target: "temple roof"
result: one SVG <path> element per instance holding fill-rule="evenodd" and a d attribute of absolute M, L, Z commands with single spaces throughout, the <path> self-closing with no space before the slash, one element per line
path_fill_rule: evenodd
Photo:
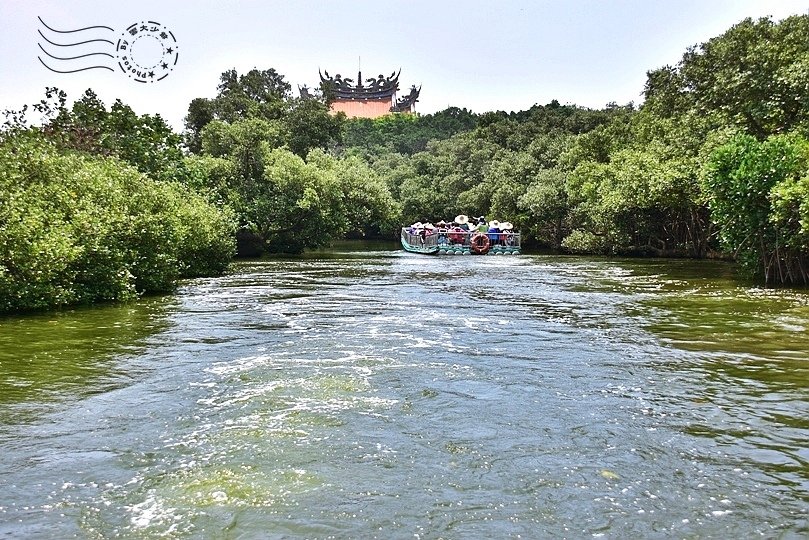
<path fill-rule="evenodd" d="M 390 98 L 399 88 L 398 78 L 401 71 L 392 73 L 388 78 L 381 74 L 376 78 L 368 78 L 363 81 L 361 72 L 358 72 L 356 85 L 354 80 L 349 78 L 343 78 L 339 73 L 332 78 L 326 70 L 320 74 L 321 84 L 325 89 L 330 89 L 334 94 L 337 99 L 381 99 Z"/>
<path fill-rule="evenodd" d="M 421 87 L 417 88 L 413 85 L 409 94 L 397 100 L 395 104 L 390 109 L 391 112 L 407 112 L 411 111 L 413 106 L 418 100 Z"/>

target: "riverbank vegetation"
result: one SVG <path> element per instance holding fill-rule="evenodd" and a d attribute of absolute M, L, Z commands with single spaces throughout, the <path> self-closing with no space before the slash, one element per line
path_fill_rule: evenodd
<path fill-rule="evenodd" d="M 25 132 L 0 145 L 0 188 L 4 195 L 2 206 L 0 289 L 0 312 L 36 309 L 109 300 L 126 300 L 145 292 L 172 290 L 176 278 L 207 275 L 223 271 L 233 252 L 232 216 L 181 184 L 156 181 L 117 159 L 87 156 L 61 149 L 38 134 Z"/>
<path fill-rule="evenodd" d="M 648 71 L 643 106 L 611 104 L 599 111 L 554 102 L 516 113 L 493 112 L 480 115 L 450 136 L 428 141 L 422 151 L 416 145 L 386 144 L 391 119 L 373 121 L 380 136 L 374 141 L 366 121 L 348 121 L 346 141 L 363 140 L 364 144 L 347 147 L 344 152 L 361 156 L 387 180 L 389 189 L 402 206 L 402 222 L 455 215 L 459 210 L 470 215 L 506 216 L 522 230 L 524 239 L 545 247 L 571 253 L 700 257 L 715 256 L 736 257 L 745 273 L 770 284 L 805 284 L 809 282 L 809 198 L 809 164 L 806 153 L 809 123 L 809 16 L 801 15 L 774 22 L 770 19 L 744 20 L 721 35 L 687 50 L 678 64 Z M 428 122 L 411 121 L 414 131 L 423 131 Z"/>
<path fill-rule="evenodd" d="M 570 253 L 737 258 L 743 270 L 767 283 L 807 284 L 809 275 L 809 16 L 801 15 L 779 21 L 746 19 L 723 34 L 687 50 L 678 64 L 648 71 L 642 106 L 609 104 L 599 111 L 553 101 L 524 111 L 475 113 L 455 106 L 431 115 L 389 115 L 372 121 L 329 114 L 328 99 L 317 91 L 313 100 L 293 97 L 290 84 L 273 69 L 223 72 L 215 98 L 196 98 L 189 104 L 183 135 L 177 134 L 158 116 L 138 115 L 119 100 L 108 109 L 90 89 L 69 108 L 64 94 L 52 88 L 32 110 L 8 111 L 0 140 L 0 312 L 131 298 L 144 292 L 170 290 L 180 277 L 221 274 L 234 254 L 299 253 L 346 236 L 392 236 L 401 223 L 451 217 L 459 213 L 507 218 L 521 229 L 525 243 Z M 40 113 L 39 127 L 30 127 L 26 114 Z"/>

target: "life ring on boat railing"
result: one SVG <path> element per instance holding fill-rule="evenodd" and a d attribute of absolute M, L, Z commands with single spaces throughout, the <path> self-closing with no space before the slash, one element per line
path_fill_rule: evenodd
<path fill-rule="evenodd" d="M 485 234 L 478 232 L 473 235 L 470 240 L 471 247 L 471 251 L 476 254 L 483 255 L 489 252 L 491 244 L 489 237 Z"/>

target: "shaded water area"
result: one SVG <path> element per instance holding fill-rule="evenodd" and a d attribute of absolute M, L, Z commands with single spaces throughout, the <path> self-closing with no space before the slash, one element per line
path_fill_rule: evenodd
<path fill-rule="evenodd" d="M 543 256 L 431 257 L 351 244 L 300 258 L 237 263 L 226 277 L 188 282 L 174 295 L 123 305 L 0 319 L 0 538 L 654 538 L 809 537 L 809 292 L 758 289 L 733 280 L 730 266 L 713 262 L 591 259 Z"/>

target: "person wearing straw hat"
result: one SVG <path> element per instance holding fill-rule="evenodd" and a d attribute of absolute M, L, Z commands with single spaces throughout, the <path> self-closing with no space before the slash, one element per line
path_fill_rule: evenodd
<path fill-rule="evenodd" d="M 504 222 L 500 224 L 501 235 L 501 241 L 502 245 L 507 246 L 512 245 L 513 241 L 513 225 L 509 222 Z"/>
<path fill-rule="evenodd" d="M 492 220 L 488 225 L 488 236 L 490 241 L 492 245 L 499 243 L 500 239 L 500 223 L 496 220 Z"/>
<path fill-rule="evenodd" d="M 459 227 L 465 231 L 469 231 L 469 220 L 468 216 L 462 214 L 457 216 L 456 216 L 454 221 Z"/>

